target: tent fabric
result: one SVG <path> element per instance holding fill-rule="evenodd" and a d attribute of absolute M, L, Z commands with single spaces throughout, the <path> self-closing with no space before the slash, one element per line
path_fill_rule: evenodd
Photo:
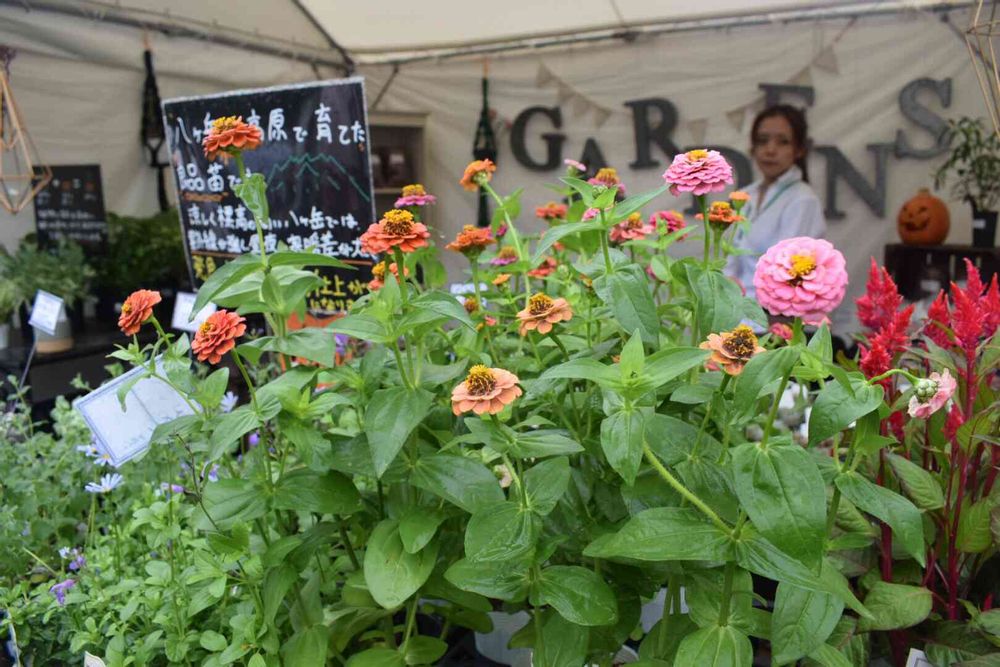
<path fill-rule="evenodd" d="M 669 98 L 680 116 L 672 137 L 681 148 L 709 142 L 745 151 L 753 101 L 759 97 L 758 82 L 812 83 L 817 101 L 808 112 L 814 141 L 837 146 L 869 182 L 874 178 L 874 163 L 867 144 L 893 141 L 901 129 L 914 145 L 928 146 L 930 137 L 901 114 L 897 98 L 905 84 L 917 78 L 952 79 L 951 104 L 945 109 L 933 95 L 920 97 L 925 106 L 945 117 L 986 115 L 961 32 L 969 19 L 968 11 L 951 11 L 949 24 L 935 14 L 910 12 L 844 21 L 816 21 L 642 36 L 631 42 L 584 43 L 559 50 L 502 54 L 490 58 L 491 105 L 496 111 L 500 154 L 496 185 L 504 193 L 525 185 L 523 224 L 534 231 L 542 228 L 530 213 L 552 196 L 543 183 L 556 181 L 559 171 L 539 172 L 520 167 L 510 153 L 510 123 L 528 106 L 561 106 L 565 139 L 561 157 L 579 158 L 586 138 L 593 138 L 632 192 L 658 187 L 669 156 L 654 148 L 660 168 L 635 170 L 628 166 L 635 158 L 633 119 L 624 101 L 651 96 Z M 157 209 L 155 172 L 146 165 L 139 138 L 143 42 L 140 30 L 0 4 L 0 43 L 19 49 L 12 66 L 12 85 L 27 126 L 44 160 L 52 164 L 101 163 L 108 210 L 129 214 L 151 214 Z M 481 57 L 404 64 L 388 88 L 391 66 L 362 65 L 369 103 L 382 96 L 377 109 L 427 112 L 425 186 L 440 198 L 429 219 L 442 246 L 463 225 L 475 221 L 476 198 L 456 182 L 469 159 L 480 105 Z M 337 70 L 188 39 L 150 33 L 162 99 L 335 77 Z M 894 213 L 920 187 L 930 183 L 930 172 L 941 161 L 889 157 L 885 217 L 875 216 L 841 180 L 838 201 L 847 218 L 829 223 L 829 238 L 848 255 L 851 289 L 834 322 L 841 331 L 854 330 L 853 299 L 863 288 L 869 257 L 881 258 L 883 244 L 896 240 Z M 397 6 L 397 13 L 365 24 L 351 8 L 339 7 L 339 24 L 330 33 L 347 48 L 380 44 L 374 33 L 382 29 L 385 44 L 409 45 L 395 21 L 410 22 L 409 34 L 428 33 L 435 43 L 462 41 L 497 21 L 497 35 L 518 27 L 473 4 L 489 21 L 440 8 L 445 4 L 434 0 L 414 6 L 443 25 L 427 29 Z M 605 24 L 608 4 L 583 0 L 563 10 L 564 26 Z M 0 243 L 10 247 L 34 225 L 30 206 L 15 218 L 0 212 Z M 948 242 L 968 242 L 972 232 L 966 205 L 950 201 L 954 227 Z M 504 15 L 532 17 L 532 30 L 550 30 L 546 13 L 518 2 L 504 4 Z M 542 118 L 528 124 L 528 153 L 540 157 L 545 152 L 540 134 L 554 129 Z M 815 188 L 824 200 L 825 159 L 814 153 L 809 167 Z M 465 280 L 465 260 L 445 252 L 452 279 Z M 615 4 L 627 19 L 640 11 L 641 2 L 616 0 Z M 688 203 L 665 195 L 657 205 L 679 209 Z M 264 3 L 248 0 L 245 16 L 270 17 L 256 10 Z M 325 24 L 319 0 L 304 3 Z M 325 38 L 316 31 L 308 38 L 313 46 Z M 706 11 L 726 4 L 705 1 Z M 194 4 L 179 3 L 176 16 Z M 456 31 L 450 23 L 465 21 Z"/>

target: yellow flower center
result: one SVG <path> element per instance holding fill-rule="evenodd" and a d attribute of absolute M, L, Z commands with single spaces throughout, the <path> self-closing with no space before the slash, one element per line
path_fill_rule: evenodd
<path fill-rule="evenodd" d="M 498 258 L 505 259 L 517 259 L 517 254 L 515 249 L 511 246 L 506 246 L 500 249 L 498 254 Z"/>
<path fill-rule="evenodd" d="M 379 280 L 383 280 L 385 275 L 386 267 L 385 262 L 381 262 L 374 265 L 372 268 L 373 277 Z"/>
<path fill-rule="evenodd" d="M 422 196 L 427 194 L 422 184 L 410 184 L 412 185 L 407 185 L 402 188 L 402 196 Z"/>
<path fill-rule="evenodd" d="M 630 214 L 626 220 L 627 227 L 631 229 L 637 229 L 642 227 L 643 223 L 641 213 L 636 212 L 631 214 Z"/>
<path fill-rule="evenodd" d="M 131 304 L 127 302 L 122 306 L 122 313 L 126 315 L 130 314 L 132 312 L 133 308 Z"/>
<path fill-rule="evenodd" d="M 620 183 L 616 168 L 606 167 L 600 169 L 594 177 L 599 181 L 611 184 L 615 184 Z"/>
<path fill-rule="evenodd" d="M 801 278 L 812 272 L 816 267 L 815 259 L 810 255 L 792 255 L 791 260 L 791 266 L 789 272 L 792 276 L 792 280 L 801 282 Z"/>
<path fill-rule="evenodd" d="M 706 159 L 709 155 L 707 150 L 703 149 L 696 149 L 686 153 L 686 156 L 689 161 L 697 161 Z"/>
<path fill-rule="evenodd" d="M 412 214 L 408 211 L 398 209 L 394 209 L 385 213 L 382 220 L 382 226 L 385 233 L 395 236 L 405 236 L 411 233 L 413 229 L 414 219 Z"/>
<path fill-rule="evenodd" d="M 732 208 L 729 202 L 722 201 L 712 202 L 711 208 L 713 213 L 723 214 L 729 212 Z"/>
<path fill-rule="evenodd" d="M 477 395 L 485 395 L 492 391 L 496 385 L 496 380 L 491 369 L 483 365 L 475 365 L 470 370 L 466 380 L 466 385 L 470 394 Z"/>
<path fill-rule="evenodd" d="M 725 351 L 732 356 L 739 359 L 748 359 L 752 357 L 757 347 L 757 338 L 750 327 L 746 325 L 740 325 L 732 331 L 723 335 L 723 342 L 722 346 Z"/>
<path fill-rule="evenodd" d="M 553 307 L 554 303 L 553 299 L 544 293 L 536 293 L 528 299 L 528 309 L 531 315 L 539 315 L 545 313 Z"/>
<path fill-rule="evenodd" d="M 479 309 L 479 304 L 478 300 L 474 297 L 467 297 L 464 301 L 464 307 L 467 312 L 471 314 L 475 312 Z"/>
<path fill-rule="evenodd" d="M 204 335 L 209 334 L 213 330 L 214 326 L 211 322 L 205 321 L 199 328 L 199 332 Z"/>
<path fill-rule="evenodd" d="M 232 116 L 226 116 L 215 119 L 212 123 L 212 134 L 219 134 L 236 128 L 243 122 L 242 117 Z"/>

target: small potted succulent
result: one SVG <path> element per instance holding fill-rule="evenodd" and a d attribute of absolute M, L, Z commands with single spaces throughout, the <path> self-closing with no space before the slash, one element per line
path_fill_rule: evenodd
<path fill-rule="evenodd" d="M 963 118 L 951 122 L 947 131 L 952 145 L 951 153 L 935 174 L 935 187 L 939 188 L 948 183 L 953 199 L 968 201 L 972 208 L 973 220 L 973 247 L 994 247 L 997 222 L 997 206 L 1000 201 L 1000 139 L 995 132 L 986 128 L 980 119 Z"/>

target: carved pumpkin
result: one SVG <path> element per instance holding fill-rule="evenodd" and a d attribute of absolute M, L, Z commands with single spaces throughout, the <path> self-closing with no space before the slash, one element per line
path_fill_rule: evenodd
<path fill-rule="evenodd" d="M 911 245 L 936 245 L 942 243 L 947 236 L 950 226 L 950 215 L 947 207 L 942 200 L 934 196 L 925 188 L 921 188 L 916 195 L 905 203 L 898 214 L 898 232 L 903 243 Z"/>

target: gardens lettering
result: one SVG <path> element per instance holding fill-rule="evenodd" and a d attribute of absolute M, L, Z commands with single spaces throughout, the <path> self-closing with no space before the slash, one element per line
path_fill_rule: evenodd
<path fill-rule="evenodd" d="M 867 180 L 836 146 L 819 144 L 813 149 L 826 159 L 825 200 L 825 214 L 828 219 L 842 219 L 845 215 L 837 206 L 838 184 L 841 179 L 860 197 L 875 215 L 884 218 L 888 157 L 892 154 L 897 158 L 930 159 L 948 150 L 947 122 L 917 99 L 921 91 L 929 91 L 939 99 L 943 108 L 950 107 L 952 86 L 950 78 L 943 79 L 919 78 L 904 86 L 898 97 L 900 112 L 909 120 L 930 135 L 931 144 L 923 148 L 917 148 L 902 129 L 897 130 L 894 141 L 866 145 L 874 156 L 875 172 L 873 181 Z M 662 168 L 661 161 L 653 157 L 653 145 L 669 157 L 680 152 L 705 146 L 680 148 L 670 139 L 678 120 L 677 109 L 667 98 L 653 97 L 624 102 L 632 111 L 635 142 L 635 160 L 628 165 L 633 169 Z M 533 106 L 522 111 L 514 121 L 511 133 L 511 149 L 516 160 L 524 167 L 538 171 L 554 170 L 562 166 L 562 149 L 566 135 L 559 132 L 548 132 L 540 135 L 545 144 L 545 158 L 539 161 L 529 153 L 526 147 L 527 126 L 534 116 L 542 116 L 548 119 L 556 130 L 562 129 L 562 113 L 560 107 Z M 814 87 L 762 83 L 758 85 L 765 95 L 765 105 L 771 105 L 788 96 L 798 96 L 811 107 L 815 99 Z M 748 184 L 752 179 L 750 158 L 732 147 L 711 145 L 707 147 L 720 151 L 735 168 L 739 185 Z M 599 167 L 607 164 L 595 139 L 591 137 L 586 140 L 580 160 L 591 167 Z"/>

